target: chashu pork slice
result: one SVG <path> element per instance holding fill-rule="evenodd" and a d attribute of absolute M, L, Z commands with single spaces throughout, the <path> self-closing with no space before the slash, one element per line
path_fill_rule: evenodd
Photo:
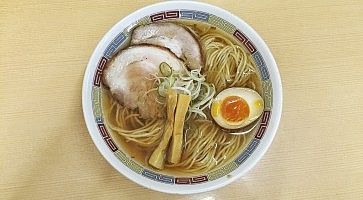
<path fill-rule="evenodd" d="M 105 69 L 103 75 L 103 82 L 111 91 L 113 98 L 116 98 L 119 103 L 131 109 L 136 109 L 137 107 L 142 118 L 146 119 L 157 118 L 161 117 L 165 114 L 163 106 L 155 100 L 157 97 L 157 92 L 152 92 L 148 93 L 146 92 L 155 87 L 154 80 L 151 80 L 153 74 L 157 74 L 159 71 L 159 66 L 162 62 L 166 62 L 175 71 L 180 71 L 184 68 L 182 61 L 180 60 L 172 53 L 167 49 L 151 45 L 135 45 L 123 50 L 116 55 L 111 62 Z"/>
<path fill-rule="evenodd" d="M 202 57 L 201 47 L 197 39 L 187 29 L 182 26 L 172 23 L 155 23 L 147 25 L 141 26 L 134 29 L 132 36 L 131 44 L 149 44 L 156 45 L 168 48 L 171 51 L 179 58 L 183 60 L 187 64 L 190 69 L 200 69 L 204 66 L 203 55 Z"/>

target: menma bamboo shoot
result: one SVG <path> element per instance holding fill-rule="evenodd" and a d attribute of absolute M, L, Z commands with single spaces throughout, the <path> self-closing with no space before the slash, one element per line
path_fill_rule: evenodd
<path fill-rule="evenodd" d="M 164 133 L 160 143 L 154 151 L 149 159 L 149 164 L 154 167 L 158 169 L 163 169 L 164 167 L 166 151 L 167 148 L 171 137 L 173 133 L 175 109 L 177 104 L 177 94 L 175 90 L 174 90 L 169 89 L 167 93 L 167 118 L 166 123 L 164 129 Z"/>
<path fill-rule="evenodd" d="M 187 112 L 189 107 L 189 104 L 191 100 L 191 96 L 182 94 L 178 94 L 178 100 L 175 113 L 174 127 L 173 132 L 171 143 L 169 149 L 168 158 L 168 162 L 173 163 L 171 164 L 179 163 L 181 159 L 183 145 L 182 147 L 183 141 L 183 130 L 185 118 Z"/>

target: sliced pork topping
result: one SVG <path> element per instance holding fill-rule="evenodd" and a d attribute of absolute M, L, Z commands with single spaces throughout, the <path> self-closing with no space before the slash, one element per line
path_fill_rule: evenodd
<path fill-rule="evenodd" d="M 154 87 L 154 81 L 151 79 L 153 74 L 159 73 L 159 65 L 164 62 L 171 66 L 175 71 L 179 71 L 183 69 L 183 64 L 174 54 L 167 50 L 167 49 L 151 45 L 135 45 L 123 50 L 115 56 L 111 62 L 104 71 L 103 80 L 104 84 L 108 86 L 114 98 L 115 98 L 123 105 L 131 109 L 135 109 L 138 108 L 141 115 L 145 119 L 158 117 L 162 117 L 164 113 L 164 110 L 160 104 L 156 101 L 157 96 L 156 92 L 146 93 Z"/>
<path fill-rule="evenodd" d="M 195 38 L 187 29 L 179 25 L 171 23 L 154 23 L 149 25 L 141 26 L 137 27 L 133 32 L 132 37 L 131 44 L 151 44 L 160 46 L 168 48 L 172 52 L 186 63 L 190 69 L 201 69 L 204 65 L 203 59 L 199 42 Z"/>

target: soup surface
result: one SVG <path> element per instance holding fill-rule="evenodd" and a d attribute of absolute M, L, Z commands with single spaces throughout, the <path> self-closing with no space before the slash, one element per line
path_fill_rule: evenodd
<path fill-rule="evenodd" d="M 261 80 L 255 64 L 248 51 L 243 48 L 235 39 L 221 30 L 201 22 L 175 21 L 173 23 L 187 30 L 195 39 L 200 46 L 201 60 L 195 59 L 187 53 L 196 52 L 191 48 L 187 47 L 175 48 L 166 37 L 178 40 L 175 44 L 189 38 L 185 36 L 176 36 L 168 30 L 150 28 L 150 32 L 166 34 L 166 35 L 156 36 L 162 39 L 157 41 L 149 38 L 140 42 L 133 37 L 125 49 L 134 46 L 138 48 L 146 43 L 151 46 L 157 46 L 162 49 L 167 49 L 177 56 L 187 68 L 183 70 L 175 69 L 167 64 L 164 69 L 161 64 L 157 75 L 152 72 L 148 75 L 142 67 L 143 76 L 136 80 L 142 85 L 143 80 L 148 81 L 153 80 L 152 84 L 144 86 L 133 100 L 138 102 L 134 105 L 130 106 L 133 102 L 123 101 L 131 98 L 133 94 L 125 92 L 120 95 L 113 90 L 114 85 L 104 79 L 102 89 L 102 107 L 108 129 L 117 144 L 126 154 L 146 168 L 154 170 L 160 170 L 163 174 L 176 175 L 197 174 L 216 169 L 236 158 L 254 136 L 260 115 L 258 110 L 246 100 L 251 99 L 249 94 L 239 94 L 237 89 L 235 93 L 232 88 L 250 88 L 263 98 Z M 179 100 L 183 94 L 191 98 L 187 112 L 182 119 L 175 117 L 173 122 L 168 121 L 167 107 L 169 103 L 169 93 L 171 89 L 177 90 Z M 175 129 L 178 125 L 176 121 L 183 121 L 180 159 L 174 163 L 169 160 L 173 144 L 176 140 Z M 157 158 L 162 160 L 161 167 L 156 167 L 151 164 L 151 156 L 157 148 L 161 148 L 162 155 Z M 224 101 L 218 102 L 215 97 L 227 89 L 232 89 L 231 95 L 227 95 Z M 173 124 L 174 130 L 170 136 L 166 134 L 166 124 Z M 155 105 L 150 103 L 147 99 L 143 99 L 145 95 L 155 99 Z M 255 118 L 247 123 L 251 113 L 257 113 Z M 135 71 L 138 67 L 149 66 L 147 62 L 139 66 L 134 65 Z M 137 76 L 141 73 L 135 72 L 129 73 L 129 76 Z M 222 103 L 234 99 L 238 100 L 226 105 Z M 217 107 L 219 111 L 211 113 L 211 107 Z M 167 141 L 165 148 L 160 147 L 163 140 Z M 176 116 L 180 105 L 176 104 L 175 115 Z M 160 109 L 162 112 L 150 111 L 153 109 Z M 114 59 L 116 63 L 119 54 L 116 54 Z M 198 68 L 200 60 L 203 66 Z M 234 134 L 242 131 L 246 134 Z M 251 102 L 259 102 L 252 99 Z M 215 123 L 220 120 L 224 122 Z M 169 37 L 169 33 L 174 37 Z M 220 110 L 218 105 L 222 105 Z M 166 87 L 164 83 L 168 83 Z"/>

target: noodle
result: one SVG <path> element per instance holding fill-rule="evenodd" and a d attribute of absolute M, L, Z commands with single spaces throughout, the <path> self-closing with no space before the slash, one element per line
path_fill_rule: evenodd
<path fill-rule="evenodd" d="M 217 33 L 213 32 L 209 32 L 201 36 L 200 40 L 203 47 L 205 51 L 206 59 L 206 64 L 204 70 L 206 75 L 207 81 L 214 84 L 218 92 L 228 87 L 238 87 L 245 86 L 248 80 L 250 75 L 256 71 L 256 70 L 253 64 L 251 56 L 240 46 L 232 43 L 229 39 Z"/>
<path fill-rule="evenodd" d="M 109 98 L 111 102 L 111 106 L 105 113 L 106 120 L 110 129 L 122 136 L 127 140 L 125 141 L 131 141 L 141 146 L 146 147 L 153 147 L 157 145 L 162 135 L 163 130 L 164 120 L 160 119 L 144 120 L 140 118 L 140 114 L 133 110 L 131 110 L 120 105 L 113 98 Z"/>
<path fill-rule="evenodd" d="M 175 164 L 166 166 L 171 167 L 178 167 L 178 171 L 193 172 L 203 172 L 208 171 L 212 169 L 218 165 L 222 165 L 228 161 L 236 155 L 242 146 L 245 144 L 246 140 L 245 135 L 231 135 L 222 131 L 219 127 L 212 122 L 207 120 L 197 120 L 194 124 L 191 122 L 193 127 L 188 129 L 185 133 L 185 140 L 182 158 L 182 162 Z"/>

